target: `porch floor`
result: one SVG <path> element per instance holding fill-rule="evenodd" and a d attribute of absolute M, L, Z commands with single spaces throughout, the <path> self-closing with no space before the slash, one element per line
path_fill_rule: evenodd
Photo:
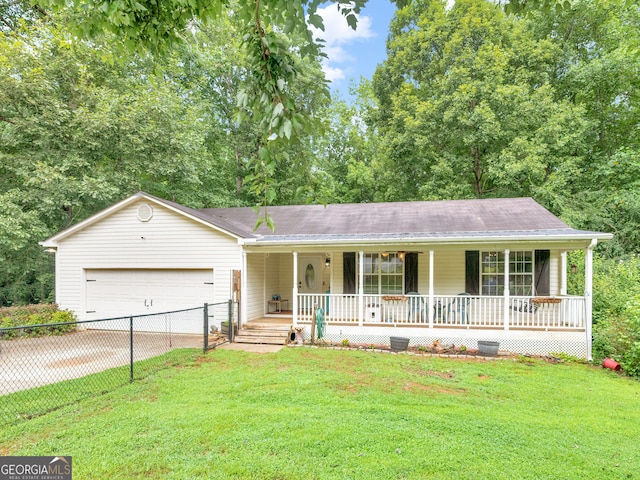
<path fill-rule="evenodd" d="M 270 325 L 268 324 L 283 325 L 291 325 L 293 321 L 292 315 L 287 317 L 281 316 L 274 316 L 270 315 L 266 317 L 263 317 L 251 320 L 246 323 L 251 324 L 263 324 Z M 286 311 L 281 314 L 286 315 Z"/>

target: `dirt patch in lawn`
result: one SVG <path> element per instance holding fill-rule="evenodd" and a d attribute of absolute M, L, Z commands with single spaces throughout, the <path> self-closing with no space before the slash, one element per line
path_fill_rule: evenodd
<path fill-rule="evenodd" d="M 435 377 L 439 378 L 448 379 L 454 378 L 454 372 L 444 372 L 433 370 L 411 369 L 409 372 L 417 375 L 423 377 L 427 376 L 430 377 Z"/>
<path fill-rule="evenodd" d="M 414 393 L 419 392 L 430 392 L 438 394 L 457 395 L 463 395 L 466 393 L 466 389 L 460 388 L 453 388 L 440 385 L 427 385 L 409 381 L 404 385 L 403 390 Z"/>

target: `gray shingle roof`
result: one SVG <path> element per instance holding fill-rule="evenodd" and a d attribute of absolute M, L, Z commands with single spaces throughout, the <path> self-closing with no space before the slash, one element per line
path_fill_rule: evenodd
<path fill-rule="evenodd" d="M 113 210 L 141 198 L 146 198 L 180 212 L 208 225 L 244 240 L 261 244 L 298 244 L 330 243 L 433 242 L 488 241 L 503 239 L 531 240 L 544 238 L 563 240 L 610 240 L 612 234 L 575 230 L 530 198 L 405 202 L 285 206 L 268 207 L 268 212 L 277 226 L 273 232 L 263 224 L 258 230 L 253 231 L 258 217 L 252 207 L 194 209 L 141 192 L 130 197 L 41 242 L 45 246 L 55 246 L 59 240 L 98 221 Z"/>
<path fill-rule="evenodd" d="M 255 232 L 262 236 L 321 235 L 361 235 L 436 234 L 510 231 L 522 231 L 570 229 L 566 224 L 530 198 L 505 199 L 401 202 L 382 203 L 313 205 L 268 207 L 268 213 L 274 219 L 276 228 L 274 233 L 263 225 Z M 202 214 L 253 233 L 257 217 L 253 208 L 217 208 L 199 210 Z"/>

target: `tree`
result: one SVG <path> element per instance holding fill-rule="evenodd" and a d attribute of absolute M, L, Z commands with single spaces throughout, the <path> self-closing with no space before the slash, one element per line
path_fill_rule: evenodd
<path fill-rule="evenodd" d="M 607 246 L 611 255 L 640 251 L 640 199 L 638 195 L 640 175 L 640 61 L 640 13 L 636 3 L 623 0 L 604 2 L 589 0 L 571 2 L 568 8 L 552 13 L 545 11 L 531 11 L 527 18 L 529 29 L 539 38 L 550 38 L 561 53 L 556 57 L 555 73 L 552 83 L 559 96 L 583 108 L 586 116 L 594 126 L 596 136 L 593 144 L 579 168 L 579 173 L 568 188 L 566 205 L 562 213 L 576 225 L 585 228 L 616 232 L 615 240 Z"/>
<path fill-rule="evenodd" d="M 194 187 L 205 177 L 211 185 L 217 177 L 204 175 L 209 171 L 224 170 L 214 166 L 214 159 L 205 148 L 205 129 L 199 120 L 202 116 L 199 105 L 193 105 L 160 76 L 154 76 L 150 63 L 140 56 L 127 64 L 116 63 L 107 45 L 98 46 L 76 41 L 53 23 L 25 26 L 9 35 L 0 33 L 0 238 L 0 254 L 3 259 L 0 269 L 0 303 L 19 303 L 48 298 L 52 283 L 51 261 L 36 243 L 45 237 L 82 219 L 127 194 L 142 189 L 174 199 L 183 197 L 185 191 L 208 192 Z"/>
<path fill-rule="evenodd" d="M 18 32 L 23 24 L 27 24 L 46 16 L 46 12 L 38 5 L 32 5 L 29 0 L 0 0 L 0 32 L 7 33 Z"/>
<path fill-rule="evenodd" d="M 375 166 L 379 161 L 379 150 L 378 131 L 370 122 L 370 117 L 377 109 L 377 103 L 372 91 L 370 81 L 360 79 L 360 84 L 351 87 L 356 102 L 350 104 L 340 99 L 334 99 L 321 114 L 329 123 L 324 136 L 315 139 L 313 147 L 316 154 L 316 167 L 314 173 L 315 182 L 322 193 L 320 196 L 325 203 L 355 203 L 377 201 L 377 183 Z"/>
<path fill-rule="evenodd" d="M 116 58 L 121 52 L 111 45 L 108 36 L 89 42 L 74 38 L 54 15 L 4 34 L 0 32 L 0 239 L 0 255 L 7 260 L 0 265 L 0 304 L 21 303 L 50 298 L 52 286 L 52 262 L 36 243 L 135 191 L 142 190 L 192 207 L 246 205 L 263 201 L 243 180 L 260 168 L 272 168 L 270 190 L 283 203 L 309 200 L 309 191 L 298 188 L 308 182 L 312 166 L 310 150 L 302 137 L 287 143 L 278 138 L 270 148 L 270 154 L 279 156 L 279 163 L 260 162 L 261 145 L 260 120 L 246 111 L 247 121 L 238 123 L 237 91 L 250 82 L 251 72 L 234 18 L 211 25 L 191 28 L 189 37 L 159 58 L 143 53 Z M 328 102 L 316 80 L 321 73 L 317 62 L 298 58 L 299 82 L 286 90 L 304 112 L 317 110 Z"/>
<path fill-rule="evenodd" d="M 386 144 L 383 186 L 386 198 L 423 199 L 522 196 L 532 196 L 557 211 L 562 201 L 563 193 L 593 142 L 592 124 L 585 118 L 583 109 L 557 97 L 551 81 L 559 51 L 549 39 L 536 39 L 525 29 L 524 22 L 508 16 L 492 2 L 459 0 L 449 11 L 444 1 L 418 1 L 398 11 L 392 23 L 388 43 L 389 57 L 375 72 L 373 86 L 381 105 L 377 123 Z"/>
<path fill-rule="evenodd" d="M 271 0 L 264 2 L 236 2 L 232 3 L 204 0 L 185 2 L 181 0 L 100 2 L 81 0 L 74 3 L 74 8 L 69 12 L 78 30 L 90 37 L 97 37 L 109 31 L 121 39 L 125 48 L 135 52 L 141 47 L 160 51 L 181 40 L 192 25 L 220 19 L 233 13 L 243 26 L 243 40 L 249 54 L 249 67 L 254 79 L 239 96 L 239 103 L 251 111 L 262 127 L 263 149 L 267 144 L 266 139 L 275 136 L 288 139 L 303 131 L 306 121 L 304 110 L 298 107 L 290 94 L 290 88 L 299 71 L 287 40 L 282 34 L 303 37 L 303 42 L 299 51 L 301 57 L 310 56 L 316 59 L 320 54 L 319 44 L 313 40 L 306 19 L 314 26 L 323 28 L 321 16 L 316 15 L 317 1 L 301 2 L 286 0 Z M 362 0 L 338 6 L 355 28 L 356 16 L 363 4 Z M 68 12 L 66 0 L 48 0 L 41 4 Z M 261 155 L 262 161 L 269 160 L 272 156 L 268 151 Z"/>

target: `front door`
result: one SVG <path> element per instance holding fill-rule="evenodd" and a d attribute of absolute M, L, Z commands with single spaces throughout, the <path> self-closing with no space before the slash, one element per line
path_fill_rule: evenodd
<path fill-rule="evenodd" d="M 318 256 L 300 256 L 298 259 L 298 292 L 302 294 L 317 294 L 322 293 L 323 282 L 322 267 L 322 257 Z"/>

